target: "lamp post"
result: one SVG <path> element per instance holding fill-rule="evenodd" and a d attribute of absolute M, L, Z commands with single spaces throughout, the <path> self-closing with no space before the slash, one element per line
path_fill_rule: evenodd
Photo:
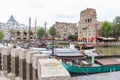
<path fill-rule="evenodd" d="M 54 38 L 56 34 L 56 30 L 55 27 L 54 29 L 55 25 L 51 27 L 50 27 L 49 31 L 52 37 L 52 54 L 49 56 L 52 57 L 54 56 Z"/>
<path fill-rule="evenodd" d="M 52 56 L 54 56 L 54 37 L 56 33 L 55 26 L 55 24 L 52 28 Z"/>
<path fill-rule="evenodd" d="M 54 56 L 54 35 L 52 35 L 52 56 Z"/>

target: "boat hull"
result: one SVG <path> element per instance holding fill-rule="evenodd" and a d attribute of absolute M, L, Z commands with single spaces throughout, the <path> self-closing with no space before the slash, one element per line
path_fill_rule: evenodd
<path fill-rule="evenodd" d="M 107 72 L 120 71 L 120 65 L 116 65 L 102 66 L 90 66 L 82 67 L 72 66 L 71 64 L 71 66 L 64 63 L 61 64 L 66 68 L 66 70 L 70 73 L 83 74 L 88 74 L 101 73 Z"/>

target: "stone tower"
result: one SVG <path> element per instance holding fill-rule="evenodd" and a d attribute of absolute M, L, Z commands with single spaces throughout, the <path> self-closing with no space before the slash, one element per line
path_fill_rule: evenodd
<path fill-rule="evenodd" d="M 96 15 L 97 17 L 96 10 L 91 8 L 87 8 L 86 10 L 81 11 L 80 15 L 80 19 L 78 23 L 78 39 L 81 39 L 81 41 L 89 42 L 90 37 L 91 38 L 95 38 L 98 34 L 97 27 L 97 19 Z"/>

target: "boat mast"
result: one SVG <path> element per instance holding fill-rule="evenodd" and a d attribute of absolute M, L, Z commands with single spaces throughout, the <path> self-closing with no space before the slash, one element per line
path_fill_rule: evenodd
<path fill-rule="evenodd" d="M 29 25 L 28 36 L 28 49 L 30 46 L 30 35 L 31 23 L 31 17 L 29 17 Z"/>
<path fill-rule="evenodd" d="M 44 24 L 45 30 L 45 35 L 44 35 L 46 39 L 46 23 L 47 25 L 46 20 Z"/>
<path fill-rule="evenodd" d="M 47 24 L 45 20 L 44 25 L 45 30 L 44 28 L 45 32 L 44 36 L 45 40 L 44 43 L 46 46 L 46 24 Z"/>
<path fill-rule="evenodd" d="M 37 37 L 36 32 L 36 27 L 37 21 L 35 17 L 35 31 L 34 42 L 34 47 L 36 47 L 36 35 Z"/>

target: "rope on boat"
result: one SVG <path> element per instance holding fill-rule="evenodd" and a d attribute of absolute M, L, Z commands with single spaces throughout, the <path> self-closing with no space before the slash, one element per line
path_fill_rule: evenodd
<path fill-rule="evenodd" d="M 89 73 L 88 72 L 88 68 L 86 73 L 84 70 L 80 69 L 84 74 L 88 75 Z"/>

